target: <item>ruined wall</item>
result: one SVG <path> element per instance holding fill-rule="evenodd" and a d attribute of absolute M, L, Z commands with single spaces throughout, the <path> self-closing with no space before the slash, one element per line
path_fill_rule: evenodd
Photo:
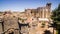
<path fill-rule="evenodd" d="M 19 28 L 18 21 L 18 17 L 14 16 L 13 14 L 9 12 L 10 13 L 5 12 L 7 13 L 3 15 L 3 20 L 4 30 L 3 34 L 5 31 L 5 34 L 7 34 L 11 32 L 14 32 L 14 34 L 17 34 L 15 33 L 19 34 Z"/>
<path fill-rule="evenodd" d="M 0 15 L 0 34 L 3 32 L 3 17 L 4 16 Z"/>

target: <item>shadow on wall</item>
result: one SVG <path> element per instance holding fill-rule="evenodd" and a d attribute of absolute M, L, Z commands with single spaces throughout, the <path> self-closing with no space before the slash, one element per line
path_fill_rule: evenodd
<path fill-rule="evenodd" d="M 45 34 L 52 34 L 49 30 L 45 30 L 44 33 Z"/>
<path fill-rule="evenodd" d="M 20 31 L 21 29 L 21 27 L 24 26 L 29 26 L 29 23 L 25 24 L 18 23 L 19 25 Z"/>
<path fill-rule="evenodd" d="M 10 33 L 8 34 L 14 34 L 14 32 Z"/>

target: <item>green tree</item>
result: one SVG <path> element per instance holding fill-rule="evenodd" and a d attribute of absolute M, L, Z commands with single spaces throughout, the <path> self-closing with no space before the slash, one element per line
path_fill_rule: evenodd
<path fill-rule="evenodd" d="M 52 11 L 52 16 L 51 17 L 54 23 L 54 26 L 56 26 L 56 28 L 58 31 L 59 34 L 60 26 L 60 3 L 57 8 Z"/>

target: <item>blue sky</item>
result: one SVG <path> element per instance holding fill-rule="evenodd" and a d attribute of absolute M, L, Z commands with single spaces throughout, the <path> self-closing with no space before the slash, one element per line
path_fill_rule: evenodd
<path fill-rule="evenodd" d="M 52 8 L 51 6 L 52 10 L 56 8 L 60 2 L 60 0 L 0 0 L 0 11 L 8 10 L 17 11 L 22 11 L 26 9 L 27 8 L 34 8 L 41 7 L 46 5 L 46 3 L 51 2 L 52 4 Z"/>

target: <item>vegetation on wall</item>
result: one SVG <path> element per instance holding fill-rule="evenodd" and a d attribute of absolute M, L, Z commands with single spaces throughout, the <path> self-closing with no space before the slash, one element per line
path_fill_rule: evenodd
<path fill-rule="evenodd" d="M 42 28 L 44 28 L 45 24 L 44 20 L 42 23 Z"/>

